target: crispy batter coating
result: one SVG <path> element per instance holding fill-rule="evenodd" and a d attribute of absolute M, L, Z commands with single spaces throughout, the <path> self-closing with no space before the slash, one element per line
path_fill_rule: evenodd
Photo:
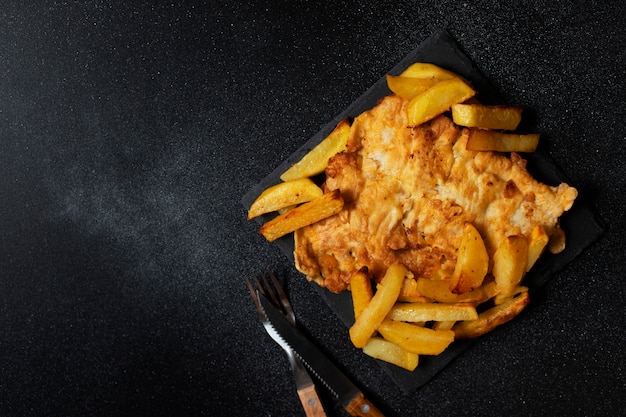
<path fill-rule="evenodd" d="M 514 153 L 510 157 L 494 152 L 466 151 L 467 131 L 461 129 L 444 115 L 414 128 L 408 127 L 406 107 L 408 101 L 392 94 L 382 99 L 377 106 L 355 118 L 351 128 L 347 151 L 332 158 L 326 171 L 325 190 L 340 190 L 345 202 L 343 210 L 336 215 L 295 232 L 295 266 L 310 279 L 336 293 L 347 289 L 351 273 L 366 265 L 376 281 L 382 277 L 389 265 L 400 261 L 417 277 L 430 277 L 440 269 L 454 270 L 464 222 L 472 222 L 483 237 L 490 259 L 505 236 L 516 234 L 529 235 L 536 224 L 542 225 L 550 236 L 557 227 L 558 217 L 571 207 L 577 195 L 576 189 L 564 184 L 554 187 L 539 183 L 526 171 L 524 159 Z"/>

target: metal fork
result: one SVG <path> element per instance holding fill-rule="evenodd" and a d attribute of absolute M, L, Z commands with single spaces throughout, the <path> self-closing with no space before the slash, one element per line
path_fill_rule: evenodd
<path fill-rule="evenodd" d="M 270 300 L 285 316 L 291 324 L 295 326 L 295 315 L 288 298 L 282 288 L 272 271 L 268 271 L 269 281 L 264 274 L 260 274 L 260 281 L 255 275 L 253 279 L 256 286 L 246 277 L 246 282 L 255 306 L 259 313 L 262 322 L 267 332 L 283 349 L 287 353 L 294 376 L 297 390 L 299 397 L 305 412 L 308 417 L 322 417 L 326 415 L 314 384 L 310 376 L 299 358 L 286 342 L 275 332 L 264 312 L 260 304 L 259 299 L 260 294 Z"/>

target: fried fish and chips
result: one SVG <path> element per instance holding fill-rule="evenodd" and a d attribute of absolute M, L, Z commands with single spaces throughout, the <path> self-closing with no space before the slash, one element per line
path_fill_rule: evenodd
<path fill-rule="evenodd" d="M 521 312 L 529 302 L 528 288 L 522 285 L 523 278 L 547 248 L 552 254 L 564 249 L 565 236 L 558 223 L 560 215 L 570 209 L 577 195 L 576 189 L 564 183 L 552 187 L 537 181 L 526 169 L 526 162 L 517 152 L 534 152 L 540 135 L 512 133 L 520 123 L 522 108 L 511 106 L 488 106 L 478 103 L 472 85 L 458 75 L 429 63 L 414 63 L 398 76 L 387 75 L 388 88 L 395 94 L 382 98 L 377 105 L 351 121 L 343 120 L 331 134 L 280 177 L 285 182 L 261 195 L 250 209 L 249 218 L 270 211 L 285 212 L 261 226 L 261 233 L 270 241 L 293 231 L 295 267 L 311 280 L 333 292 L 351 291 L 355 321 L 348 331 L 352 343 L 368 355 L 412 371 L 418 364 L 418 355 L 438 355 L 457 339 L 478 337 L 507 322 Z M 307 180 L 324 172 L 322 188 Z"/>

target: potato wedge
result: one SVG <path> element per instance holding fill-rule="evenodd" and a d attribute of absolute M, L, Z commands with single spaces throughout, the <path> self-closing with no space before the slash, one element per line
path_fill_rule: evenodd
<path fill-rule="evenodd" d="M 473 320 L 479 318 L 474 306 L 470 304 L 455 304 L 433 303 L 397 303 L 391 310 L 386 318 L 397 321 L 410 322 L 444 321 Z"/>
<path fill-rule="evenodd" d="M 528 304 L 530 299 L 528 292 L 523 292 L 517 297 L 509 299 L 507 302 L 491 308 L 479 314 L 478 320 L 459 322 L 452 329 L 457 339 L 463 339 L 474 338 L 482 335 L 511 320 L 521 312 Z"/>
<path fill-rule="evenodd" d="M 471 291 L 461 294 L 456 294 L 451 291 L 449 281 L 445 280 L 433 280 L 422 278 L 417 278 L 416 283 L 418 292 L 429 299 L 441 303 L 466 303 L 479 304 L 493 297 L 497 292 L 497 288 L 495 282 L 486 283 L 482 286 Z"/>
<path fill-rule="evenodd" d="M 263 224 L 260 229 L 260 233 L 270 242 L 298 229 L 324 219 L 340 212 L 343 207 L 344 202 L 338 189 L 331 192 L 322 195 L 322 197 L 312 200 L 282 214 Z"/>
<path fill-rule="evenodd" d="M 419 355 L 411 352 L 408 352 L 400 347 L 380 337 L 371 337 L 363 348 L 363 352 L 369 356 L 398 366 L 409 371 L 413 371 L 417 367 L 419 360 Z"/>
<path fill-rule="evenodd" d="M 434 85 L 439 81 L 434 78 L 420 78 L 386 75 L 388 88 L 397 95 L 405 99 L 410 100 Z"/>
<path fill-rule="evenodd" d="M 529 153 L 535 151 L 538 145 L 540 136 L 539 134 L 521 134 L 505 133 L 491 130 L 487 130 L 476 128 L 470 128 L 466 148 L 467 150 L 476 151 L 518 152 L 524 152 Z"/>
<path fill-rule="evenodd" d="M 522 111 L 522 107 L 514 106 L 491 106 L 479 104 L 466 104 L 460 103 L 451 106 L 452 119 L 457 125 L 469 127 L 475 127 L 485 129 L 508 130 L 515 130 L 521 121 Z"/>
<path fill-rule="evenodd" d="M 398 297 L 403 282 L 408 271 L 402 264 L 393 264 L 387 270 L 384 276 L 377 287 L 378 289 L 370 302 L 356 319 L 354 323 L 349 330 L 350 337 L 354 346 L 358 348 L 362 348 L 392 308 Z"/>
<path fill-rule="evenodd" d="M 296 180 L 279 183 L 264 190 L 253 203 L 248 212 L 248 220 L 267 213 L 277 211 L 295 205 L 313 200 L 313 199 L 322 197 L 323 193 L 321 188 L 308 178 L 301 178 Z"/>
<path fill-rule="evenodd" d="M 528 263 L 528 240 L 522 235 L 513 235 L 506 238 L 496 250 L 493 256 L 493 266 L 492 271 L 500 295 L 507 295 L 512 294 L 514 289 L 519 285 L 526 271 L 526 267 Z"/>
<path fill-rule="evenodd" d="M 444 69 L 434 64 L 430 63 L 417 62 L 411 65 L 401 73 L 401 77 L 406 77 L 426 79 L 433 79 L 438 81 L 447 80 L 455 78 L 461 78 L 458 74 Z"/>
<path fill-rule="evenodd" d="M 454 332 L 450 330 L 434 330 L 408 323 L 386 319 L 378 326 L 378 332 L 382 335 L 384 339 L 397 345 L 407 351 L 423 355 L 437 355 L 443 352 L 454 340 Z"/>
<path fill-rule="evenodd" d="M 324 171 L 328 164 L 328 160 L 336 154 L 345 150 L 350 129 L 350 124 L 348 119 L 343 119 L 329 135 L 303 157 L 280 176 L 280 180 L 287 181 L 294 180 L 299 178 L 316 176 Z"/>
<path fill-rule="evenodd" d="M 452 105 L 463 102 L 476 94 L 473 88 L 459 78 L 453 78 L 439 82 L 432 87 L 418 95 L 410 101 L 407 108 L 409 124 L 411 126 L 417 126 L 430 120 L 450 109 Z"/>
<path fill-rule="evenodd" d="M 499 294 L 494 297 L 493 300 L 494 305 L 498 305 L 502 304 L 506 302 L 510 299 L 520 294 L 521 293 L 529 291 L 528 287 L 522 286 L 516 286 L 518 287 L 514 288 L 511 294 Z"/>
<path fill-rule="evenodd" d="M 365 308 L 370 302 L 373 296 L 373 290 L 368 273 L 367 267 L 363 267 L 351 275 L 350 282 L 350 288 L 353 304 L 353 308 L 355 319 L 359 316 Z"/>
<path fill-rule="evenodd" d="M 482 283 L 487 273 L 489 265 L 489 257 L 483 240 L 477 229 L 470 223 L 465 223 L 463 230 L 463 234 L 461 244 L 458 250 L 457 262 L 450 283 L 450 290 L 455 293 L 460 294 L 467 292 L 479 287 Z"/>
<path fill-rule="evenodd" d="M 541 225 L 536 225 L 533 229 L 529 238 L 528 253 L 528 259 L 526 267 L 526 273 L 530 270 L 542 254 L 546 247 L 549 241 L 549 237 Z"/>

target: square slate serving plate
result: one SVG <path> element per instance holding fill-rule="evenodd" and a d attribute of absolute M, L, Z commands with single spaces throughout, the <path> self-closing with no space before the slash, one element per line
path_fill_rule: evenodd
<path fill-rule="evenodd" d="M 571 210 L 561 217 L 561 226 L 567 235 L 567 244 L 565 250 L 558 255 L 544 254 L 524 279 L 524 285 L 528 286 L 532 292 L 549 280 L 554 274 L 577 256 L 589 245 L 601 236 L 605 227 L 593 209 L 584 202 L 577 200 Z M 469 80 L 478 92 L 478 99 L 485 104 L 505 104 L 498 100 L 498 95 L 472 62 L 459 48 L 447 31 L 441 30 L 430 36 L 393 68 L 388 72 L 393 75 L 398 75 L 411 64 L 415 62 L 430 62 L 457 73 Z M 347 117 L 353 118 L 376 105 L 379 99 L 391 93 L 383 76 L 359 98 L 332 120 L 285 161 L 243 196 L 242 202 L 247 210 L 257 196 L 266 188 L 281 181 L 279 176 L 329 134 L 340 121 Z M 455 341 L 441 356 L 420 356 L 420 363 L 415 371 L 410 372 L 392 365 L 379 362 L 393 380 L 406 395 L 426 383 L 473 343 L 469 341 Z M 528 169 L 535 178 L 550 185 L 557 185 L 561 182 L 569 182 L 551 159 L 540 151 L 522 156 L 528 160 Z M 316 285 L 321 296 L 348 328 L 354 321 L 351 298 L 349 292 L 334 294 Z M 274 242 L 293 263 L 293 235 L 288 235 Z M 270 214 L 256 219 L 259 224 L 271 219 Z"/>

